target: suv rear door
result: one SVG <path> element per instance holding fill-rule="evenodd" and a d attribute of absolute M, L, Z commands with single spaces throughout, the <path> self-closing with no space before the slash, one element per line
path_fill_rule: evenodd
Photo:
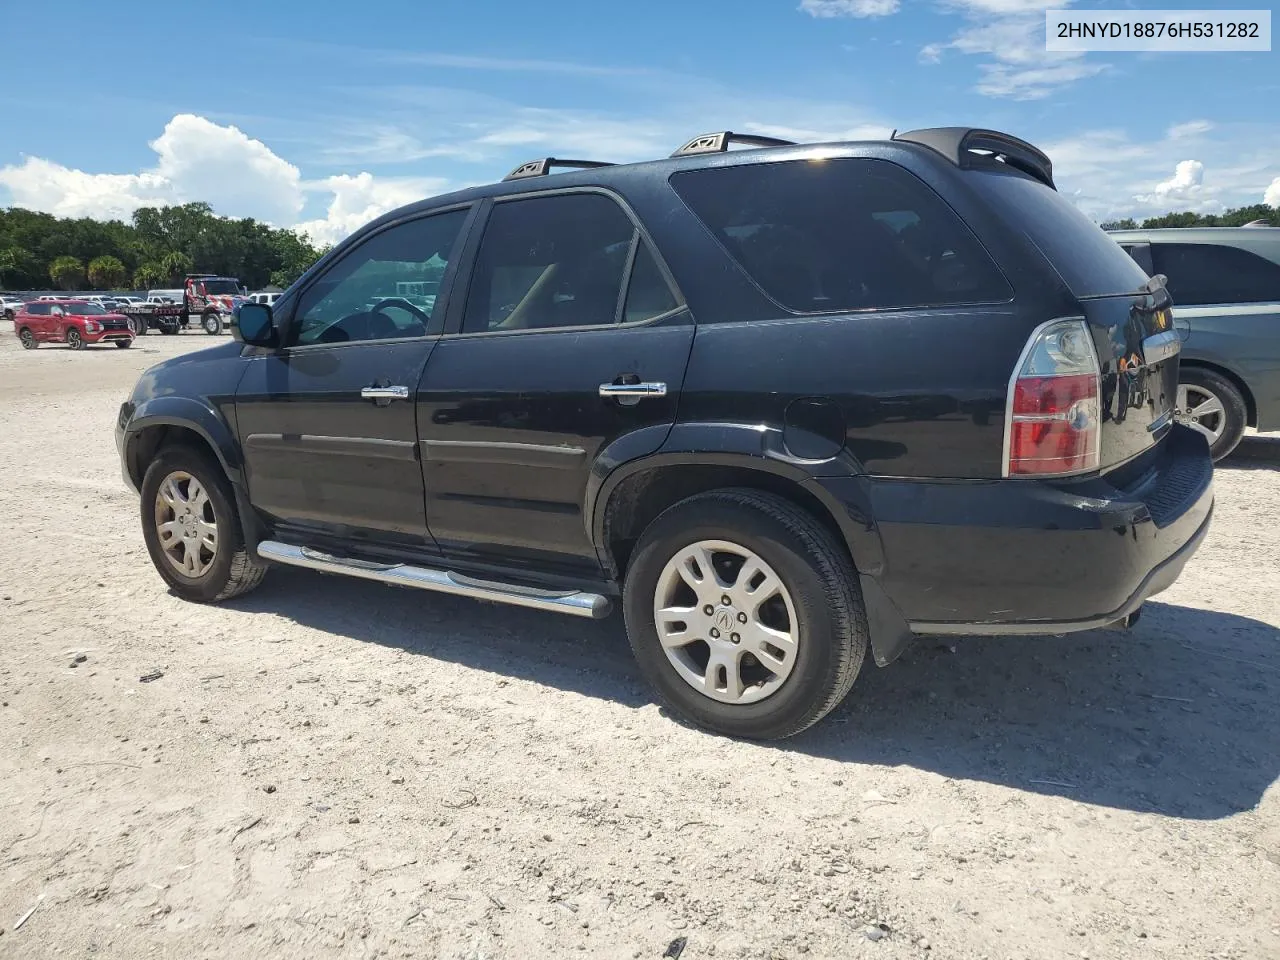
<path fill-rule="evenodd" d="M 625 437 L 628 457 L 658 450 L 673 424 L 694 331 L 692 319 L 638 221 L 613 195 L 595 189 L 502 199 L 493 203 L 471 274 L 467 297 L 451 304 L 448 330 L 428 363 L 418 400 L 418 429 L 422 441 L 429 527 L 442 550 L 474 562 L 525 563 L 595 576 L 600 566 L 582 516 L 589 473 L 605 448 Z"/>
<path fill-rule="evenodd" d="M 408 278 L 442 278 L 447 289 L 470 212 L 464 207 L 400 221 L 374 231 L 338 257 L 282 311 L 284 348 L 251 358 L 236 393 L 236 414 L 252 503 L 287 527 L 345 539 L 420 547 L 429 545 L 415 423 L 413 393 L 443 325 L 445 300 L 425 308 L 396 297 L 396 282 Z"/>

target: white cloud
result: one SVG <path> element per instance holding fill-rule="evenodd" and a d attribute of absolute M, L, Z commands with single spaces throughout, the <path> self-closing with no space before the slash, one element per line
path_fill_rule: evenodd
<path fill-rule="evenodd" d="M 1162 135 L 1135 139 L 1125 130 L 1079 131 L 1054 142 L 1039 144 L 1054 162 L 1055 181 L 1085 212 L 1099 221 L 1128 217 L 1142 218 L 1189 210 L 1202 213 L 1218 213 L 1230 208 L 1256 204 L 1265 192 L 1272 201 L 1280 201 L 1280 181 L 1275 158 L 1280 152 L 1280 132 L 1268 125 L 1214 125 L 1214 136 L 1194 143 L 1195 159 L 1178 162 L 1171 171 L 1171 157 L 1186 156 L 1191 142 L 1177 126 Z"/>
<path fill-rule="evenodd" d="M 887 138 L 892 131 L 888 126 L 869 124 L 859 124 L 851 127 L 834 125 L 827 127 L 817 128 L 757 123 L 746 123 L 741 132 L 775 137 L 794 141 L 800 143 L 814 143 L 870 140 Z"/>
<path fill-rule="evenodd" d="M 1280 177 L 1276 177 L 1265 190 L 1264 195 L 1263 202 L 1273 207 L 1280 208 Z"/>
<path fill-rule="evenodd" d="M 334 242 L 382 212 L 443 190 L 447 182 L 439 178 L 375 178 L 369 173 L 333 176 L 317 181 L 304 181 L 298 168 L 234 126 L 222 126 L 200 116 L 181 114 L 172 118 L 158 138 L 149 144 L 157 156 L 154 167 L 135 173 L 90 173 L 36 157 L 25 157 L 22 164 L 0 167 L 0 185 L 8 189 L 13 205 L 69 217 L 128 218 L 137 208 L 207 201 L 218 215 L 253 218 L 280 225 L 296 224 L 310 196 L 331 194 L 326 216 L 297 225 L 318 242 Z"/>
<path fill-rule="evenodd" d="M 94 174 L 70 168 L 36 157 L 26 157 L 21 165 L 10 165 L 0 168 L 0 184 L 9 189 L 15 206 L 47 212 L 66 217 L 126 218 L 140 206 L 173 202 L 171 185 L 157 174 Z"/>
<path fill-rule="evenodd" d="M 442 192 L 448 183 L 442 178 L 375 178 L 366 171 L 356 175 L 336 175 L 305 186 L 309 190 L 332 193 L 332 198 L 324 218 L 299 223 L 294 227 L 298 232 L 307 234 L 315 242 L 320 244 L 335 243 L 378 216 L 396 208 Z"/>
<path fill-rule="evenodd" d="M 1166 135 L 1170 139 L 1189 139 L 1197 137 L 1214 129 L 1214 124 L 1206 120 L 1195 120 L 1174 125 L 1169 128 Z"/>
<path fill-rule="evenodd" d="M 1067 8 L 1073 0 L 944 0 L 943 9 L 962 16 L 972 24 L 959 30 L 948 41 L 927 43 L 918 54 L 922 63 L 939 63 L 949 49 L 984 60 L 979 66 L 979 79 L 973 89 L 986 96 L 1018 100 L 1040 100 L 1061 88 L 1106 71 L 1105 65 L 1087 61 L 1083 54 L 1071 52 L 1049 52 L 1045 50 L 1045 10 Z"/>
<path fill-rule="evenodd" d="M 253 216 L 277 222 L 288 222 L 298 216 L 304 204 L 299 169 L 280 158 L 261 142 L 250 138 L 234 126 L 221 126 L 201 117 L 182 113 L 172 118 L 151 146 L 158 156 L 154 167 L 134 174 L 89 173 L 35 157 L 26 157 L 21 165 L 0 168 L 0 184 L 8 188 L 16 205 L 66 216 L 127 217 L 140 206 L 176 204 L 195 200 L 206 200 L 222 215 Z"/>
<path fill-rule="evenodd" d="M 899 0 L 802 0 L 798 9 L 816 18 L 869 18 L 887 16 L 896 13 L 900 6 Z"/>
<path fill-rule="evenodd" d="M 1184 160 L 1176 164 L 1173 176 L 1158 183 L 1150 194 L 1136 197 L 1138 201 L 1145 203 L 1162 203 L 1178 204 L 1181 209 L 1193 208 L 1208 198 L 1204 182 L 1204 164 L 1197 160 Z"/>

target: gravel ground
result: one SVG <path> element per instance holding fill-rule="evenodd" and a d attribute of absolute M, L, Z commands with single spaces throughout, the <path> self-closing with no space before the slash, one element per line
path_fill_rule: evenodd
<path fill-rule="evenodd" d="M 281 568 L 254 595 L 215 608 L 173 598 L 151 567 L 139 533 L 137 499 L 122 486 L 111 430 L 118 406 L 144 366 L 211 342 L 202 335 L 143 338 L 132 350 L 43 348 L 26 354 L 0 322 L 0 506 L 0 956 L 18 958 L 661 957 L 676 938 L 688 938 L 682 958 L 1280 958 L 1280 437 L 1252 437 L 1218 475 L 1218 513 L 1207 545 L 1131 634 L 1093 633 L 1058 639 L 964 639 L 951 646 L 922 642 L 887 671 L 868 665 L 847 702 L 815 730 L 778 746 L 731 742 L 681 726 L 654 705 L 631 664 L 619 618 L 596 624 Z"/>

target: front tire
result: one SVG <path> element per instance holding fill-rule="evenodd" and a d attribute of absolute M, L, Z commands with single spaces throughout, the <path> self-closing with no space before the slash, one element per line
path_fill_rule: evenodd
<path fill-rule="evenodd" d="M 145 472 L 141 490 L 141 517 L 146 547 L 159 574 L 177 595 L 189 601 L 206 603 L 222 601 L 249 592 L 261 583 L 267 567 L 253 559 L 245 544 L 230 482 L 210 455 L 182 445 L 163 449 Z"/>
<path fill-rule="evenodd" d="M 84 346 L 84 340 L 78 330 L 72 329 L 67 332 L 67 344 L 71 350 L 81 350 Z"/>
<path fill-rule="evenodd" d="M 702 727 L 729 736 L 765 740 L 785 738 L 801 732 L 829 713 L 848 694 L 865 658 L 869 634 L 855 569 L 835 537 L 806 511 L 782 497 L 749 489 L 726 489 L 693 496 L 664 511 L 644 532 L 628 565 L 622 602 L 629 639 L 641 671 L 675 713 Z"/>
<path fill-rule="evenodd" d="M 1180 421 L 1205 436 L 1210 445 L 1211 458 L 1217 462 L 1232 453 L 1242 440 L 1248 419 L 1247 405 L 1241 392 L 1233 382 L 1215 371 L 1194 367 L 1185 367 L 1181 370 L 1177 401 Z"/>
<path fill-rule="evenodd" d="M 211 311 L 203 315 L 202 320 L 202 325 L 206 334 L 211 335 L 217 335 L 221 333 L 223 328 L 223 323 L 221 315 L 216 312 Z"/>

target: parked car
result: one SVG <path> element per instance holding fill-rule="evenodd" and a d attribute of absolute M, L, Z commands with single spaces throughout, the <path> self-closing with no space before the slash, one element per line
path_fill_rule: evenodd
<path fill-rule="evenodd" d="M 273 305 L 281 294 L 277 292 L 255 292 L 248 295 L 248 301 L 251 302 L 269 305 Z"/>
<path fill-rule="evenodd" d="M 133 343 L 134 333 L 126 317 L 106 311 L 98 305 L 80 300 L 42 300 L 26 304 L 14 318 L 14 330 L 25 349 L 35 349 L 40 343 L 66 343 L 72 350 L 78 350 L 89 344 L 112 342 L 119 348 L 129 348 Z"/>
<path fill-rule="evenodd" d="M 13 320 L 14 316 L 23 306 L 25 302 L 22 298 L 10 295 L 0 295 L 0 316 L 7 320 Z"/>
<path fill-rule="evenodd" d="M 1215 461 L 1228 456 L 1240 442 L 1247 426 L 1267 431 L 1280 429 L 1280 229 L 1260 225 L 1235 228 L 1200 228 L 1117 231 L 1111 235 L 1148 274 L 1164 274 L 1175 305 L 1175 320 L 1186 338 L 1182 351 L 1178 404 L 1180 418 L 1208 438 Z"/>
<path fill-rule="evenodd" d="M 867 654 L 888 665 L 915 635 L 1046 635 L 1133 623 L 1147 598 L 1171 585 L 1207 533 L 1213 504 L 1212 466 L 1204 437 L 1174 421 L 1179 346 L 1167 293 L 1054 188 L 1050 160 L 1034 146 L 1001 132 L 951 128 L 908 132 L 882 142 L 809 145 L 723 133 L 696 138 L 667 160 L 622 165 L 537 159 L 494 184 L 419 202 L 377 219 L 324 256 L 274 304 L 242 304 L 235 342 L 150 368 L 119 411 L 115 434 L 127 483 L 142 495 L 142 534 L 157 572 L 178 596 L 201 603 L 225 600 L 258 586 L 270 562 L 597 619 L 619 602 L 641 671 L 677 713 L 719 733 L 756 738 L 787 737 L 822 718 L 849 692 Z M 397 282 L 432 284 L 430 308 L 397 295 Z"/>
<path fill-rule="evenodd" d="M 183 297 L 183 291 L 180 287 L 175 289 L 157 289 L 148 291 L 147 302 L 156 303 L 177 303 L 181 301 Z"/>

